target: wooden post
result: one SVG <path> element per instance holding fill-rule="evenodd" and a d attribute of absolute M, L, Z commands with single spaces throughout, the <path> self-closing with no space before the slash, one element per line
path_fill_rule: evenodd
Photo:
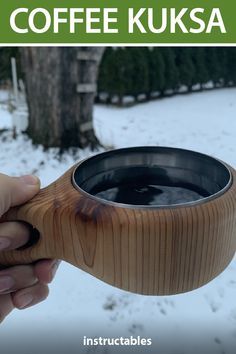
<path fill-rule="evenodd" d="M 15 102 L 16 107 L 18 103 L 18 82 L 17 73 L 16 60 L 13 56 L 11 59 L 11 60 L 12 75 L 13 87 Z"/>

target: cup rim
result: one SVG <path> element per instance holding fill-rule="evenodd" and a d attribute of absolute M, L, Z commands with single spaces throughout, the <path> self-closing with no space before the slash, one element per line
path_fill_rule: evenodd
<path fill-rule="evenodd" d="M 187 149 L 171 147 L 161 146 L 137 146 L 133 147 L 129 147 L 110 150 L 96 154 L 85 159 L 77 164 L 72 173 L 72 183 L 73 187 L 79 191 L 83 195 L 101 204 L 105 204 L 110 206 L 129 209 L 174 209 L 179 208 L 190 207 L 199 205 L 204 204 L 217 198 L 223 195 L 231 186 L 233 182 L 233 177 L 232 173 L 230 169 L 224 162 L 219 159 L 206 154 Z M 146 150 L 155 151 L 159 150 L 172 151 L 196 155 L 205 159 L 217 162 L 220 166 L 224 168 L 228 174 L 228 181 L 226 185 L 221 189 L 217 192 L 210 195 L 206 197 L 203 197 L 198 200 L 193 201 L 174 204 L 160 205 L 149 205 L 129 204 L 111 201 L 97 196 L 90 193 L 80 187 L 76 181 L 76 172 L 85 164 L 89 161 L 95 160 L 94 162 L 103 158 L 111 156 L 114 154 L 134 152 L 141 152 Z"/>

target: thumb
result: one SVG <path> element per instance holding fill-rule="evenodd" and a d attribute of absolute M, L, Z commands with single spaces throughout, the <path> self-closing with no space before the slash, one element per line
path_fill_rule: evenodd
<path fill-rule="evenodd" d="M 10 207 L 22 204 L 29 200 L 36 194 L 37 194 L 40 188 L 40 181 L 36 176 L 28 175 L 20 177 L 10 177 L 4 174 L 0 174 L 0 218 Z"/>

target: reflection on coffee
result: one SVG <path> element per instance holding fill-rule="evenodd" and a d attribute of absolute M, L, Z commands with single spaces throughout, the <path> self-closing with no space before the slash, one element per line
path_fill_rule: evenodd
<path fill-rule="evenodd" d="M 204 196 L 193 189 L 189 189 L 185 187 L 179 186 L 169 186 L 149 184 L 136 184 L 124 183 L 117 186 L 107 189 L 100 191 L 94 195 L 98 197 L 106 200 L 124 204 L 139 205 L 154 205 L 158 206 L 165 205 L 172 205 L 186 203 L 196 201 L 203 198 Z"/>

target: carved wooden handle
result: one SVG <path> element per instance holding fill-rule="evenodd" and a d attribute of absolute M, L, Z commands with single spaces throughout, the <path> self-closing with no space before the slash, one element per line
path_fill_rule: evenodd
<path fill-rule="evenodd" d="M 40 191 L 33 199 L 21 206 L 12 208 L 1 218 L 1 221 L 23 221 L 30 224 L 39 231 L 40 235 L 39 241 L 31 247 L 22 250 L 8 251 L 0 253 L 0 264 L 8 265 L 25 264 L 33 262 L 42 258 L 62 258 L 63 254 L 68 252 L 66 251 L 71 248 L 69 244 L 70 232 L 70 228 L 64 218 L 67 214 L 66 220 L 70 221 L 71 214 L 70 205 L 74 201 L 70 198 L 74 196 L 78 197 L 78 193 L 71 184 L 71 175 L 74 168 L 71 168 L 68 172 L 55 182 Z M 65 243 L 68 237 L 67 247 L 65 250 Z M 67 227 L 66 233 L 65 231 L 65 227 Z"/>
<path fill-rule="evenodd" d="M 102 205 L 84 195 L 75 188 L 72 183 L 72 176 L 74 169 L 79 165 L 77 164 L 67 171 L 64 175 L 47 187 L 41 190 L 32 200 L 21 206 L 10 209 L 3 217 L 0 221 L 23 221 L 30 224 L 39 231 L 40 235 L 39 241 L 31 247 L 21 250 L 0 252 L 0 265 L 14 265 L 31 263 L 43 258 L 55 258 L 64 260 L 90 273 L 94 273 L 93 267 L 95 259 L 95 253 L 101 250 L 97 246 L 97 231 L 98 217 L 97 210 L 102 208 Z"/>
<path fill-rule="evenodd" d="M 41 190 L 39 194 L 29 202 L 18 208 L 11 209 L 4 217 L 8 220 L 20 220 L 28 222 L 38 229 L 40 233 L 40 239 L 37 244 L 27 249 L 5 252 L 0 252 L 0 264 L 8 265 L 29 263 L 42 258 L 57 258 L 65 260 L 104 281 L 117 287 L 137 293 L 153 295 L 174 294 L 191 290 L 199 287 L 214 278 L 229 264 L 236 250 L 236 173 L 232 168 L 233 184 L 224 194 L 217 198 L 194 206 L 184 206 L 176 208 L 149 209 L 129 208 L 113 206 L 93 198 L 74 188 L 71 181 L 74 166 L 55 182 L 46 188 Z"/>

